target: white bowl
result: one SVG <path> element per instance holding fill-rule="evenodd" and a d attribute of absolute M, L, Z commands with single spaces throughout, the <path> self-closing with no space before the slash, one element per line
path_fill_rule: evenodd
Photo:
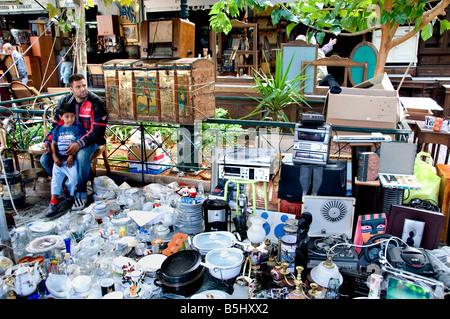
<path fill-rule="evenodd" d="M 74 278 L 73 278 L 72 282 L 72 286 L 75 292 L 80 293 L 86 292 L 86 291 L 90 289 L 90 286 L 92 281 L 91 277 L 85 275 L 81 275 Z"/>
<path fill-rule="evenodd" d="M 151 274 L 155 272 L 159 269 L 160 269 L 163 262 L 167 257 L 166 255 L 160 254 L 151 254 L 141 258 L 137 263 L 140 267 L 140 268 L 146 272 L 146 274 Z"/>
<path fill-rule="evenodd" d="M 65 275 L 51 274 L 50 273 L 48 277 L 46 280 L 46 285 L 47 289 L 50 293 L 52 295 L 57 298 L 68 298 L 71 288 L 71 282 L 70 278 Z"/>

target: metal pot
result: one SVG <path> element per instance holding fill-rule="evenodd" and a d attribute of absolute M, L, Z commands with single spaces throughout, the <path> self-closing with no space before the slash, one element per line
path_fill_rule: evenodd
<path fill-rule="evenodd" d="M 184 250 L 175 253 L 167 257 L 161 265 L 161 268 L 157 270 L 157 280 L 155 280 L 155 284 L 162 287 L 163 291 L 167 293 L 172 293 L 187 296 L 191 295 L 201 288 L 203 282 L 205 269 L 201 263 L 201 255 L 198 251 L 192 250 Z"/>

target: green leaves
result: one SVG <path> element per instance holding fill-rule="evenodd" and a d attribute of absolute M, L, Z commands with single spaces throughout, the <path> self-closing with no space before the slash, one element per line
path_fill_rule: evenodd
<path fill-rule="evenodd" d="M 440 34 L 442 35 L 444 32 L 445 31 L 450 29 L 450 22 L 448 20 L 444 19 L 442 20 L 440 20 Z"/>
<path fill-rule="evenodd" d="M 422 29 L 420 35 L 423 41 L 425 41 L 431 37 L 433 33 L 433 27 L 431 23 L 429 23 Z"/>
<path fill-rule="evenodd" d="M 293 105 L 300 105 L 303 103 L 307 104 L 301 91 L 303 87 L 301 87 L 307 77 L 301 73 L 297 75 L 294 79 L 288 80 L 288 73 L 294 58 L 293 55 L 284 73 L 282 69 L 283 65 L 282 55 L 280 51 L 278 51 L 276 57 L 275 71 L 273 76 L 271 73 L 267 74 L 254 70 L 254 80 L 255 84 L 251 87 L 257 90 L 259 98 L 253 98 L 259 103 L 250 114 L 241 119 L 261 115 L 261 119 L 264 120 L 269 117 L 274 121 L 289 121 L 289 120 L 285 113 L 285 110 Z"/>

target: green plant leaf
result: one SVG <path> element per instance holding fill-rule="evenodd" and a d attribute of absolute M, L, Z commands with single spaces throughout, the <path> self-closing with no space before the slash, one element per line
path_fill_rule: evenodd
<path fill-rule="evenodd" d="M 292 30 L 297 24 L 295 23 L 291 23 L 287 25 L 286 30 L 286 34 L 287 38 L 288 38 Z"/>
<path fill-rule="evenodd" d="M 433 28 L 431 23 L 429 23 L 422 29 L 420 34 L 423 41 L 425 41 L 431 37 L 433 32 Z"/>
<path fill-rule="evenodd" d="M 442 20 L 440 20 L 440 34 L 442 35 L 445 31 L 450 29 L 450 22 L 448 20 L 444 19 Z"/>

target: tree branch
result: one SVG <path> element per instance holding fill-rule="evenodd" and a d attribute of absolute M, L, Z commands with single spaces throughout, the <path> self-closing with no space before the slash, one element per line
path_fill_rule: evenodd
<path fill-rule="evenodd" d="M 426 25 L 435 19 L 440 15 L 446 15 L 445 8 L 450 4 L 450 0 L 441 0 L 435 7 L 423 15 L 420 23 L 418 29 L 412 28 L 409 32 L 402 36 L 396 38 L 391 41 L 391 47 L 394 47 L 404 42 L 413 37 L 416 33 L 421 31 Z"/>

